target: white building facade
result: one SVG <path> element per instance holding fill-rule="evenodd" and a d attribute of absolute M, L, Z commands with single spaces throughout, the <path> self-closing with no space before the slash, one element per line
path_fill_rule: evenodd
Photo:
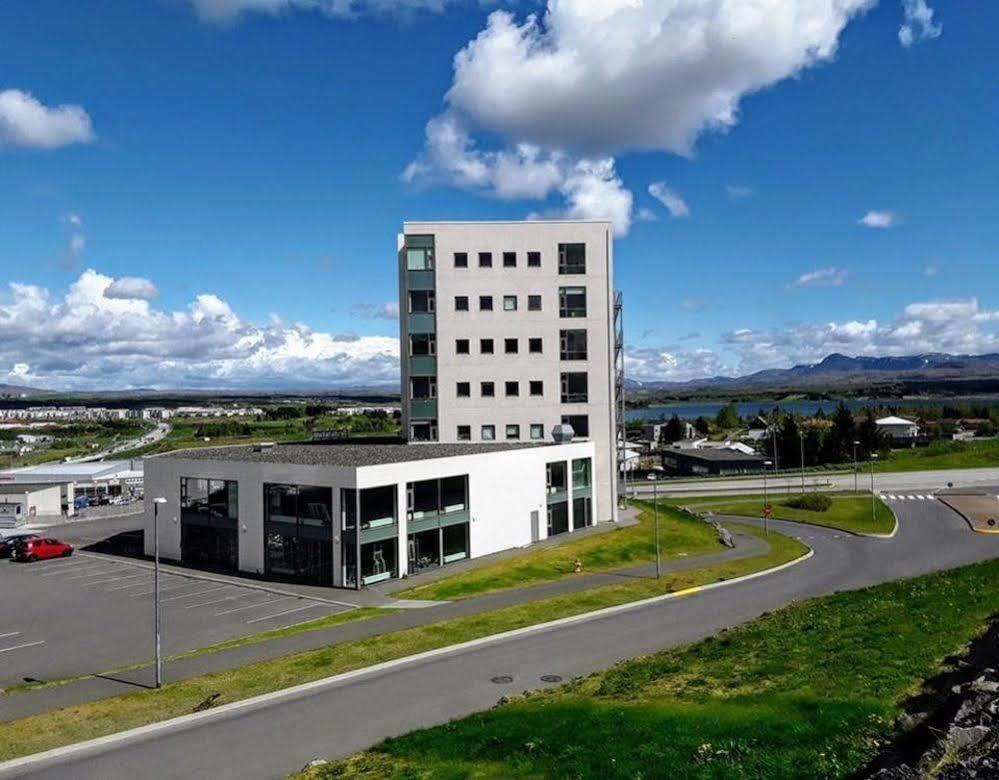
<path fill-rule="evenodd" d="M 617 498 L 618 380 L 615 369 L 616 339 L 612 228 L 608 221 L 531 221 L 523 222 L 407 222 L 398 240 L 403 430 L 411 442 L 484 442 L 549 441 L 555 425 L 571 424 L 577 437 L 595 442 L 595 490 L 600 497 L 601 521 L 616 519 Z"/>
<path fill-rule="evenodd" d="M 518 546 L 592 525 L 601 508 L 593 486 L 594 443 L 587 440 L 563 444 L 513 445 L 301 444 L 248 447 L 207 448 L 155 456 L 146 460 L 146 496 L 166 499 L 159 509 L 160 555 L 188 564 L 336 587 L 356 588 Z M 145 553 L 153 555 L 151 498 L 147 498 Z"/>

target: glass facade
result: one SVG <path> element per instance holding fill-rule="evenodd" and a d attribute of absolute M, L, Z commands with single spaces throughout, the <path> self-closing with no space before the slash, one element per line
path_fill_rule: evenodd
<path fill-rule="evenodd" d="M 586 247 L 584 243 L 566 243 L 558 245 L 558 272 L 561 275 L 574 274 L 585 274 L 586 270 Z"/>
<path fill-rule="evenodd" d="M 181 523 L 181 561 L 188 565 L 235 572 L 238 568 L 238 483 L 234 481 L 181 477 L 180 484 Z"/>
<path fill-rule="evenodd" d="M 587 488 L 591 486 L 592 472 L 592 464 L 588 457 L 583 459 L 576 459 L 572 461 L 572 485 L 574 490 L 583 488 Z"/>
<path fill-rule="evenodd" d="M 573 530 L 587 527 L 593 524 L 592 511 L 592 499 L 589 497 L 573 499 Z"/>
<path fill-rule="evenodd" d="M 555 503 L 549 504 L 547 508 L 548 532 L 549 537 L 568 532 L 570 530 L 569 525 L 568 501 L 561 501 Z"/>
<path fill-rule="evenodd" d="M 327 487 L 264 483 L 264 491 L 265 571 L 268 576 L 292 579 L 310 583 L 332 585 L 333 557 L 332 552 L 333 524 L 332 489 Z"/>
<path fill-rule="evenodd" d="M 587 315 L 586 300 L 586 287 L 559 287 L 559 316 L 562 318 L 585 318 Z"/>
<path fill-rule="evenodd" d="M 449 477 L 407 483 L 408 553 L 408 572 L 412 574 L 469 557 L 469 540 L 467 475 Z"/>

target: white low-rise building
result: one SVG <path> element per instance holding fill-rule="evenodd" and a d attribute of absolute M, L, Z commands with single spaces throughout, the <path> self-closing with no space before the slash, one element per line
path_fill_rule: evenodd
<path fill-rule="evenodd" d="M 515 547 L 592 525 L 608 509 L 598 506 L 594 482 L 595 443 L 581 440 L 558 444 L 426 444 L 341 442 L 208 448 L 164 454 L 146 459 L 146 554 L 153 554 L 152 499 L 166 499 L 159 507 L 160 555 L 188 564 L 337 587 L 355 588 Z"/>
<path fill-rule="evenodd" d="M 895 416 L 888 416 L 876 420 L 876 424 L 879 431 L 882 435 L 894 441 L 903 440 L 912 440 L 918 437 L 919 433 L 919 428 L 916 422 Z"/>

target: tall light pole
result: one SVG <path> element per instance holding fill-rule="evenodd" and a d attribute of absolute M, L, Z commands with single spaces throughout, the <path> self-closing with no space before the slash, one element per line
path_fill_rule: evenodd
<path fill-rule="evenodd" d="M 769 516 L 769 507 L 767 485 L 767 467 L 773 465 L 772 461 L 766 460 L 764 463 L 763 479 L 764 501 L 764 507 L 763 514 L 765 535 L 769 534 L 768 522 Z"/>
<path fill-rule="evenodd" d="M 878 457 L 877 453 L 871 453 L 871 488 L 872 526 L 873 528 L 876 521 L 876 505 L 874 479 L 874 465 L 875 461 Z"/>
<path fill-rule="evenodd" d="M 854 439 L 853 444 L 854 474 L 855 478 L 855 493 L 859 492 L 858 481 L 859 477 L 858 470 L 857 451 L 857 447 L 860 442 Z"/>
<path fill-rule="evenodd" d="M 804 457 L 803 434 L 802 428 L 799 425 L 798 430 L 800 449 L 801 479 L 801 491 L 803 495 L 805 492 L 805 466 Z"/>
<path fill-rule="evenodd" d="M 653 499 L 654 515 L 655 537 L 656 565 L 656 579 L 661 579 L 660 537 L 660 531 L 658 515 L 657 490 L 657 484 L 654 480 L 653 485 Z"/>
<path fill-rule="evenodd" d="M 162 497 L 153 498 L 154 516 L 153 530 L 154 536 L 154 623 L 155 645 L 155 688 L 160 688 L 162 684 L 161 630 L 160 629 L 160 567 L 158 510 L 160 505 L 166 503 L 166 499 Z"/>

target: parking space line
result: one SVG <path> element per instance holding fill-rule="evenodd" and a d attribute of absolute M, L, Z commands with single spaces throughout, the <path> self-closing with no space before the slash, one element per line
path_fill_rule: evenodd
<path fill-rule="evenodd" d="M 180 589 L 191 586 L 191 584 L 188 580 L 180 584 L 176 584 L 165 587 L 161 585 L 160 589 L 160 593 L 171 593 Z M 155 588 L 151 590 L 128 594 L 130 597 L 135 598 L 151 595 L 155 592 Z"/>
<path fill-rule="evenodd" d="M 15 632 L 3 633 L 5 634 L 0 634 L 0 639 L 20 635 L 21 632 L 17 631 L 13 631 Z"/>
<path fill-rule="evenodd" d="M 71 575 L 66 577 L 67 581 L 82 579 L 98 576 L 105 576 L 113 572 L 119 571 L 119 569 L 116 565 L 115 567 L 96 569 L 90 569 L 84 573 Z"/>
<path fill-rule="evenodd" d="M 162 602 L 167 602 L 199 595 L 204 595 L 222 590 L 230 586 L 225 585 L 219 587 L 211 588 L 204 590 L 196 591 L 191 593 L 171 596 L 165 599 L 161 599 Z"/>
<path fill-rule="evenodd" d="M 128 589 L 136 587 L 140 585 L 144 585 L 144 583 L 129 583 L 124 585 L 119 585 L 112 587 L 108 588 L 108 591 L 128 590 Z M 151 573 L 147 572 L 145 574 L 148 579 L 152 577 Z"/>
<path fill-rule="evenodd" d="M 292 598 L 298 598 L 291 596 L 287 596 L 256 603 L 222 611 L 216 611 L 215 616 L 221 616 L 244 610 L 251 609 L 281 601 L 285 601 Z"/>
<path fill-rule="evenodd" d="M 107 579 L 98 580 L 90 582 L 80 583 L 83 585 L 89 587 L 89 586 L 105 584 L 113 582 L 118 582 L 129 579 L 134 579 L 148 576 L 144 573 L 140 574 L 124 575 Z"/>
<path fill-rule="evenodd" d="M 87 568 L 91 568 L 95 565 L 101 564 L 94 564 L 78 562 L 74 562 L 70 565 L 62 566 L 55 566 L 56 563 L 62 563 L 62 561 L 51 561 L 46 565 L 45 570 L 31 573 L 36 573 L 40 576 L 49 576 L 62 575 L 72 571 L 76 568 L 82 567 Z"/>
<path fill-rule="evenodd" d="M 256 618 L 246 621 L 247 624 L 251 624 L 280 617 L 284 615 L 295 613 L 317 607 L 326 606 L 318 602 L 285 611 L 268 616 Z"/>
<path fill-rule="evenodd" d="M 185 605 L 185 609 L 190 609 L 222 603 L 228 601 L 232 601 L 239 598 L 242 598 L 255 592 L 253 591 L 249 591 L 247 592 L 225 597 L 206 602 L 197 602 L 199 603 Z M 230 588 L 235 586 L 226 586 Z"/>
<path fill-rule="evenodd" d="M 4 653 L 20 649 L 37 646 L 45 643 L 44 640 L 28 643 L 6 648 L 0 648 L 0 653 Z"/>

